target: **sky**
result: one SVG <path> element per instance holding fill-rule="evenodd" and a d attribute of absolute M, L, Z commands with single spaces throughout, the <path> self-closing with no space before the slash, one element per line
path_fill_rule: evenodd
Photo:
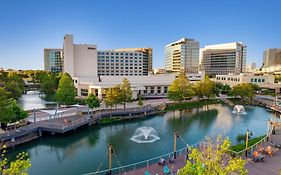
<path fill-rule="evenodd" d="M 263 51 L 268 48 L 281 48 L 281 1 L 277 0 L 183 0 L 140 0 L 136 1 L 132 0 L 0 0 L 0 67 L 18 69 L 44 69 L 43 48 L 62 48 L 64 34 L 74 34 L 74 43 L 81 44 L 96 44 L 99 50 L 130 47 L 149 47 L 153 48 L 153 67 L 164 67 L 164 46 L 183 37 L 191 38 L 200 42 L 200 47 L 210 44 L 214 44 L 230 42 L 242 42 L 247 45 L 247 64 L 254 62 L 260 67 L 262 63 Z"/>

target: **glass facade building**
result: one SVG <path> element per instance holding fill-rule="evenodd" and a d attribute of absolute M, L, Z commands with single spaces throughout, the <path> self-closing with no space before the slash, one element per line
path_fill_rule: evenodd
<path fill-rule="evenodd" d="M 63 50 L 61 49 L 44 49 L 44 68 L 46 71 L 55 72 L 61 72 L 63 68 Z"/>
<path fill-rule="evenodd" d="M 165 46 L 165 68 L 167 72 L 181 72 L 179 71 L 184 70 L 188 73 L 195 73 L 198 71 L 199 63 L 199 42 L 192 39 L 183 38 L 175 42 L 169 44 Z"/>

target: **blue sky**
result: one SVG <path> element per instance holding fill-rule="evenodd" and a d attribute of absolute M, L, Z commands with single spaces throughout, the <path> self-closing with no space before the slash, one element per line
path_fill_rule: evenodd
<path fill-rule="evenodd" d="M 200 41 L 200 47 L 209 44 L 214 44 L 227 42 L 242 41 L 248 46 L 247 59 L 248 63 L 256 62 L 260 66 L 262 62 L 262 53 L 267 48 L 281 48 L 281 1 L 275 0 L 237 0 L 233 1 L 227 0 L 212 0 L 208 1 L 198 0 L 175 0 L 171 1 L 157 0 L 143 0 L 141 1 L 125 0 L 26 0 L 0 0 L 0 67 L 19 69 L 43 69 L 43 48 L 61 48 L 64 34 L 73 34 L 75 43 L 97 44 L 99 49 L 109 49 L 127 47 L 153 47 L 153 67 L 164 67 L 164 46 L 169 43 L 184 37 L 192 38 Z"/>

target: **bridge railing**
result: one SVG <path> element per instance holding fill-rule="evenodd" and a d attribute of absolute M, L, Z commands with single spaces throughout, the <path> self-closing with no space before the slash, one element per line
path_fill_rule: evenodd
<path fill-rule="evenodd" d="M 167 162 L 167 160 L 170 156 L 172 158 L 174 154 L 174 152 L 169 152 L 169 153 L 149 159 L 142 161 L 126 165 L 117 167 L 111 169 L 112 174 L 122 174 L 129 171 L 135 171 L 140 168 L 149 168 L 150 166 L 159 162 L 161 158 L 164 158 Z M 187 147 L 182 148 L 176 151 L 177 155 L 179 156 L 186 155 L 186 149 L 189 147 L 198 147 L 201 143 L 199 142 L 197 143 L 196 143 Z M 105 169 L 107 170 L 102 170 L 94 172 L 86 173 L 82 175 L 103 175 L 108 173 L 109 171 L 109 169 Z"/>

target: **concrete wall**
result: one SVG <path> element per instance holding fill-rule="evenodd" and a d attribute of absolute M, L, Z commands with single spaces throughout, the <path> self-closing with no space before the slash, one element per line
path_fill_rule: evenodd
<path fill-rule="evenodd" d="M 97 53 L 96 46 L 94 45 L 79 45 L 75 44 L 74 47 L 74 75 L 78 77 L 88 76 L 91 77 L 96 77 L 97 75 Z"/>
<path fill-rule="evenodd" d="M 65 35 L 64 40 L 63 48 L 64 52 L 64 57 L 63 72 L 66 72 L 69 73 L 73 78 L 74 74 L 74 55 L 73 40 L 73 36 L 71 35 Z"/>

